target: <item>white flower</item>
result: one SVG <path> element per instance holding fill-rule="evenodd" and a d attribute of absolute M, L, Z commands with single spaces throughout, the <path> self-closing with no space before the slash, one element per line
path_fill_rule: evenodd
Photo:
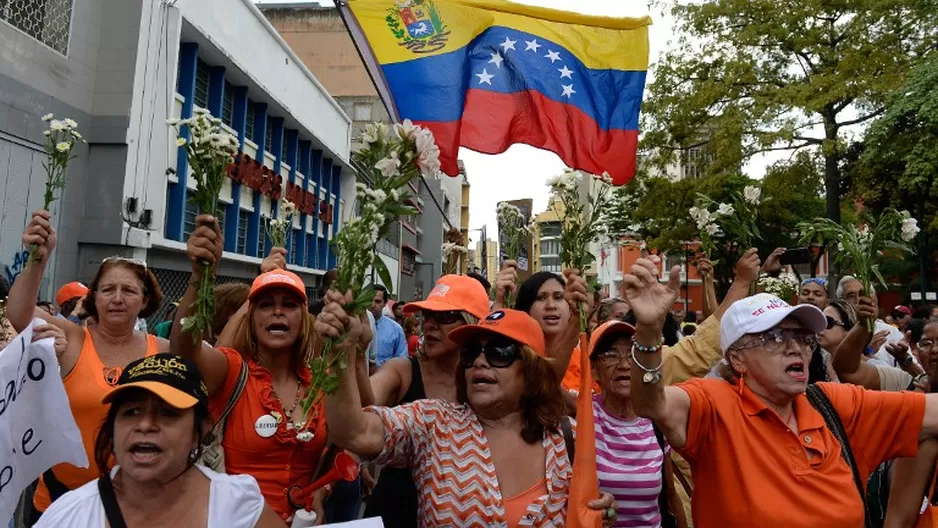
<path fill-rule="evenodd" d="M 720 203 L 716 212 L 717 215 L 724 216 L 728 216 L 734 214 L 735 210 L 731 204 L 725 203 Z"/>
<path fill-rule="evenodd" d="M 381 172 L 383 176 L 388 178 L 396 176 L 399 174 L 400 162 L 397 151 L 391 151 L 389 157 L 382 159 L 376 163 L 375 168 Z"/>
<path fill-rule="evenodd" d="M 72 145 L 71 143 L 67 142 L 61 142 L 56 145 L 56 149 L 60 152 L 67 152 L 71 149 Z"/>
<path fill-rule="evenodd" d="M 761 194 L 761 188 L 754 186 L 746 186 L 744 189 L 744 198 L 746 202 L 755 205 L 759 205 Z"/>
<path fill-rule="evenodd" d="M 313 433 L 309 431 L 304 431 L 297 433 L 296 437 L 298 441 L 303 442 L 310 442 L 314 437 Z"/>
<path fill-rule="evenodd" d="M 296 212 L 296 205 L 288 200 L 282 200 L 280 207 L 280 213 L 282 218 L 287 219 L 293 216 Z"/>
<path fill-rule="evenodd" d="M 611 184 L 612 182 L 612 178 L 609 174 L 609 173 L 604 171 L 602 175 L 601 174 L 601 179 L 604 183 Z"/>
<path fill-rule="evenodd" d="M 181 147 L 185 145 L 186 143 L 186 139 L 181 137 L 179 138 L 177 138 L 176 143 L 178 147 Z"/>
<path fill-rule="evenodd" d="M 711 236 L 715 235 L 719 230 L 719 227 L 714 223 L 708 223 L 704 228 L 705 232 L 707 233 Z"/>
<path fill-rule="evenodd" d="M 378 127 L 372 123 L 368 123 L 365 127 L 361 135 L 361 140 L 363 144 L 369 145 L 377 142 L 380 138 L 378 131 Z"/>
<path fill-rule="evenodd" d="M 698 207 L 692 207 L 690 210 L 690 215 L 695 221 L 698 229 L 704 230 L 715 218 L 707 209 Z"/>
<path fill-rule="evenodd" d="M 863 241 L 868 241 L 870 238 L 870 229 L 868 225 L 862 224 L 858 230 L 859 238 Z"/>
<path fill-rule="evenodd" d="M 51 131 L 50 130 L 47 130 L 43 131 L 43 133 L 44 136 L 49 136 L 51 135 Z"/>
<path fill-rule="evenodd" d="M 71 129 L 73 128 L 77 128 L 77 122 L 70 118 L 65 118 L 63 121 L 67 128 Z"/>
<path fill-rule="evenodd" d="M 177 118 L 170 118 L 165 122 L 170 126 L 175 126 L 180 125 L 181 121 Z"/>
<path fill-rule="evenodd" d="M 419 127 L 413 124 L 410 119 L 405 119 L 402 123 L 394 125 L 394 129 L 398 136 L 403 140 L 408 139 L 412 137 L 419 131 Z"/>
<path fill-rule="evenodd" d="M 901 232 L 901 236 L 902 240 L 906 242 L 910 242 L 920 231 L 920 229 L 917 225 L 917 220 L 913 218 L 906 218 L 902 220 Z"/>
<path fill-rule="evenodd" d="M 193 114 L 196 116 L 206 116 L 210 114 L 210 113 L 207 109 L 199 107 L 197 107 L 193 110 Z"/>
<path fill-rule="evenodd" d="M 53 120 L 50 124 L 50 130 L 55 131 L 62 131 L 66 129 L 66 127 L 65 123 L 59 120 Z"/>
<path fill-rule="evenodd" d="M 83 138 L 83 136 L 76 130 L 71 130 L 70 132 L 72 136 L 76 139 L 82 140 Z"/>
<path fill-rule="evenodd" d="M 41 121 L 46 122 L 47 122 L 51 121 L 54 117 L 55 116 L 51 113 L 49 113 L 41 117 Z"/>

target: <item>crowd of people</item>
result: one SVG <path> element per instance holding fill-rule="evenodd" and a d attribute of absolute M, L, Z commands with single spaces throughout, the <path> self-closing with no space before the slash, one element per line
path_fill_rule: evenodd
<path fill-rule="evenodd" d="M 794 303 L 757 290 L 760 274 L 780 272 L 777 250 L 762 260 L 754 248 L 741 254 L 723 299 L 716 299 L 711 263 L 697 263 L 711 296 L 700 311 L 678 310 L 679 270 L 662 270 L 658 256 L 644 255 L 625 273 L 619 297 L 599 298 L 577 270 L 535 273 L 521 282 L 515 262 L 505 262 L 494 285 L 475 274 L 442 276 L 424 299 L 399 303 L 379 284 L 370 310 L 358 317 L 345 312 L 352 294 L 331 289 L 336 272 L 327 273 L 317 296 L 310 298 L 303 280 L 288 269 L 285 249 L 273 247 L 252 283 L 215 286 L 216 314 L 211 331 L 196 337 L 182 331 L 207 264 L 219 265 L 224 239 L 216 218 L 200 215 L 185 248 L 193 266 L 187 291 L 172 303 L 170 319 L 149 329 L 140 323 L 168 303 L 147 263 L 122 257 L 105 258 L 87 286 L 75 281 L 59 287 L 54 304 L 38 299 L 45 270 L 56 244 L 50 213 L 37 210 L 24 230 L 23 243 L 39 254 L 9 288 L 2 339 L 7 340 L 39 317 L 33 339 L 53 339 L 65 391 L 92 467 L 59 464 L 45 471 L 17 510 L 19 525 L 49 527 L 187 526 L 288 527 L 302 510 L 314 511 L 317 524 L 377 516 L 389 527 L 446 526 L 563 526 L 568 515 L 576 435 L 577 397 L 592 403 L 598 494 L 588 504 L 606 526 L 662 528 L 699 526 L 933 527 L 938 433 L 938 308 L 897 306 L 881 316 L 877 297 L 848 274 L 832 289 L 823 278 L 805 278 Z M 303 408 L 313 382 L 308 360 L 322 352 L 324 341 L 342 336 L 336 346 L 347 363 L 337 388 Z M 341 452 L 355 456 L 360 477 L 322 487 L 307 498 L 299 494 L 327 472 Z M 588 364 L 580 357 L 581 324 L 589 329 Z M 590 395 L 578 393 L 586 371 L 594 382 Z"/>

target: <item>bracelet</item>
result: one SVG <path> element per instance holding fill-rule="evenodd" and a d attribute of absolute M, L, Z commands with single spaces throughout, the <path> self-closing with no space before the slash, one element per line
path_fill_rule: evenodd
<path fill-rule="evenodd" d="M 661 351 L 662 347 L 662 343 L 658 343 L 654 345 L 649 346 L 645 346 L 633 340 L 633 349 L 637 349 L 640 353 L 656 353 Z"/>
<path fill-rule="evenodd" d="M 642 379 L 645 384 L 656 384 L 662 379 L 661 370 L 663 363 L 663 356 L 659 361 L 659 365 L 653 368 L 646 367 L 639 362 L 635 355 L 635 350 L 644 351 L 649 351 L 647 350 L 657 351 L 661 349 L 662 347 L 660 343 L 651 347 L 645 347 L 633 341 L 633 346 L 631 350 L 631 359 L 633 363 L 645 372 Z"/>

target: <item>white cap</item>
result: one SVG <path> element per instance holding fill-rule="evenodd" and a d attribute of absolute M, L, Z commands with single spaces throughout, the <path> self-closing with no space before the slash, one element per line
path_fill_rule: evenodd
<path fill-rule="evenodd" d="M 726 312 L 721 321 L 721 347 L 724 354 L 731 345 L 747 334 L 761 333 L 774 327 L 789 316 L 794 317 L 807 329 L 817 334 L 825 330 L 827 326 L 826 317 L 821 310 L 811 304 L 804 304 L 793 307 L 776 296 L 766 293 L 761 293 L 736 301 Z"/>

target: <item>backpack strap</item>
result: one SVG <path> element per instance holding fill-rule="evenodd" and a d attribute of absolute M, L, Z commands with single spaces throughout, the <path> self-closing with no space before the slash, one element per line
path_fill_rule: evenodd
<path fill-rule="evenodd" d="M 110 478 L 106 477 L 100 477 L 98 481 L 97 485 L 107 519 L 108 525 L 112 528 L 127 528 L 118 502 Z"/>
<path fill-rule="evenodd" d="M 862 480 L 850 444 L 839 415 L 833 407 L 829 399 L 823 391 L 814 384 L 809 384 L 806 393 L 808 399 L 811 404 L 822 416 L 828 428 L 840 444 L 842 456 L 850 468 L 857 488 L 864 506 L 865 520 L 865 528 L 872 528 L 872 520 L 866 500 L 866 495 Z"/>
<path fill-rule="evenodd" d="M 575 457 L 575 440 L 573 434 L 572 425 L 568 416 L 563 416 L 561 419 L 561 427 L 568 456 L 570 463 L 573 464 Z"/>
<path fill-rule="evenodd" d="M 652 424 L 654 433 L 659 447 L 662 452 L 662 470 L 661 475 L 662 487 L 658 499 L 658 503 L 662 528 L 677 528 L 677 523 L 675 517 L 671 511 L 670 507 L 669 486 L 673 471 L 669 471 L 671 467 L 668 453 L 666 451 L 666 444 L 663 433 L 658 427 Z"/>
<path fill-rule="evenodd" d="M 42 475 L 42 479 L 50 495 L 50 502 L 54 502 L 64 494 L 70 491 L 68 487 L 63 484 L 56 476 L 52 468 L 48 468 Z"/>
<path fill-rule="evenodd" d="M 210 445 L 217 436 L 219 431 L 224 425 L 228 416 L 244 391 L 248 375 L 248 368 L 246 362 L 242 361 L 241 367 L 239 373 L 235 386 L 226 403 L 226 407 L 213 425 L 209 433 L 203 440 L 203 445 Z"/>

